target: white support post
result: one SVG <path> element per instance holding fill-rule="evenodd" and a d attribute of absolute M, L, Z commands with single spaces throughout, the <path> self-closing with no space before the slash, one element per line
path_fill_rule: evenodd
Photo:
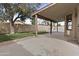
<path fill-rule="evenodd" d="M 39 35 L 38 34 L 38 27 L 37 20 L 38 16 L 36 14 L 35 16 L 35 36 Z"/>

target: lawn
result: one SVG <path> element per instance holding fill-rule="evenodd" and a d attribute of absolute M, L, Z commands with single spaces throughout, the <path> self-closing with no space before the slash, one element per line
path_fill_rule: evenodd
<path fill-rule="evenodd" d="M 21 33 L 9 34 L 0 35 L 0 42 L 13 40 L 16 39 L 18 39 L 30 36 L 34 36 L 36 34 L 32 32 L 21 32 Z M 48 33 L 44 31 L 42 32 L 38 32 L 38 34 L 43 34 Z"/>

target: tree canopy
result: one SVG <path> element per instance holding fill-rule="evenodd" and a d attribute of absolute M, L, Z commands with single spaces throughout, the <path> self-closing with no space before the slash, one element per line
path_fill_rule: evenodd
<path fill-rule="evenodd" d="M 1 8 L 0 11 L 1 9 L 4 10 L 2 14 L 1 12 L 2 16 L 0 18 L 3 16 L 4 20 L 10 20 L 14 22 L 18 19 L 17 18 L 21 18 L 19 19 L 23 21 L 27 18 L 30 18 L 31 13 L 35 11 L 37 8 L 38 7 L 42 4 L 38 3 L 34 3 L 36 4 L 32 3 L 4 3 L 0 4 L 1 7 L 0 8 Z M 18 14 L 16 18 L 15 19 L 16 20 L 12 20 L 15 14 Z"/>
<path fill-rule="evenodd" d="M 40 3 L 35 3 L 37 4 L 32 3 L 28 4 L 30 3 L 4 3 L 0 4 L 0 9 L 1 7 L 0 12 L 1 10 L 0 16 L 1 20 L 9 20 L 10 24 L 10 30 L 12 31 L 9 31 L 13 34 L 15 30 L 14 29 L 14 25 L 15 21 L 19 18 L 21 21 L 25 21 L 26 18 L 31 18 L 31 13 L 35 11 L 37 8 L 38 7 L 40 6 Z M 17 15 L 15 18 L 16 13 Z"/>

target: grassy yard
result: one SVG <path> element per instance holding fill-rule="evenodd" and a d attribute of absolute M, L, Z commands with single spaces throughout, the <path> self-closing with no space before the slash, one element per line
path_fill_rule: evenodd
<path fill-rule="evenodd" d="M 36 34 L 32 32 L 23 32 L 21 33 L 10 34 L 0 35 L 0 42 L 7 41 L 11 40 L 18 39 L 25 37 L 32 36 Z M 38 32 L 38 34 L 43 34 L 48 33 L 44 31 L 42 32 Z"/>

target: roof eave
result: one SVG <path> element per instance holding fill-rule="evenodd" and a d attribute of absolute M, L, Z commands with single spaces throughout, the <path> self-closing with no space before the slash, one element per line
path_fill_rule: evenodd
<path fill-rule="evenodd" d="M 43 11 L 56 4 L 57 3 L 52 3 L 48 5 L 48 6 L 41 9 L 37 11 L 33 12 L 31 16 L 33 16 L 37 14 L 42 11 Z"/>

